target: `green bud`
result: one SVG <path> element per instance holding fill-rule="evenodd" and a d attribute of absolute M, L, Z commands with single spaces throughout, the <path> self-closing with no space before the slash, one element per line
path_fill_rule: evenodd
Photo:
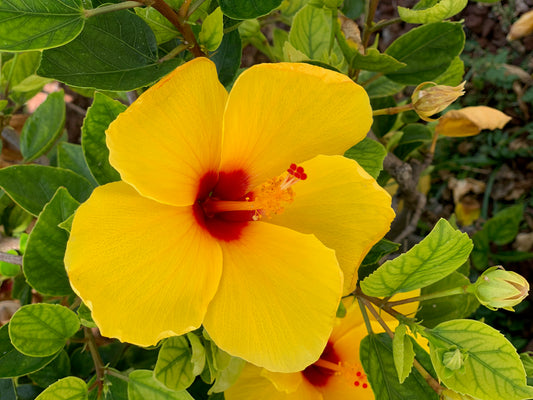
<path fill-rule="evenodd" d="M 463 355 L 459 349 L 454 350 L 445 352 L 442 357 L 443 365 L 450 370 L 454 371 L 461 370 L 464 364 L 464 360 Z"/>
<path fill-rule="evenodd" d="M 491 310 L 495 310 L 499 307 L 510 311 L 514 311 L 512 307 L 520 303 L 528 295 L 529 289 L 529 285 L 525 278 L 514 272 L 505 270 L 500 266 L 496 266 L 488 269 L 480 276 L 474 285 L 474 292 L 479 302 Z"/>

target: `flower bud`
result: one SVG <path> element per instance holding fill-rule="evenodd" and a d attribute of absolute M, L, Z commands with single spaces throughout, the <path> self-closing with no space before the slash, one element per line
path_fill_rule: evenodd
<path fill-rule="evenodd" d="M 505 270 L 500 266 L 496 266 L 486 270 L 479 278 L 474 285 L 474 292 L 479 302 L 491 310 L 495 310 L 499 307 L 510 311 L 514 311 L 512 307 L 518 304 L 528 295 L 529 289 L 529 285 L 525 278 L 514 272 Z"/>
<path fill-rule="evenodd" d="M 431 82 L 424 82 L 416 87 L 411 97 L 414 109 L 421 118 L 426 121 L 435 121 L 429 117 L 445 109 L 459 97 L 463 95 L 465 82 L 455 87 L 441 85 Z"/>
<path fill-rule="evenodd" d="M 454 350 L 450 351 L 444 353 L 442 360 L 445 367 L 453 371 L 460 370 L 464 368 L 464 360 L 463 355 L 459 349 Z"/>
<path fill-rule="evenodd" d="M 509 33 L 507 36 L 507 40 L 515 40 L 530 34 L 533 33 L 533 9 L 524 14 L 512 25 Z"/>

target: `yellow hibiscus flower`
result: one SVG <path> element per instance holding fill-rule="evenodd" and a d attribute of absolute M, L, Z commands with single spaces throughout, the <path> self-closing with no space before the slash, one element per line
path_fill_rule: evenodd
<path fill-rule="evenodd" d="M 111 162 L 124 180 L 98 187 L 75 215 L 64 261 L 73 288 L 92 311 L 92 316 L 104 335 L 142 346 L 153 345 L 163 338 L 188 332 L 202 325 L 220 348 L 235 356 L 275 371 L 288 372 L 300 370 L 317 360 L 328 339 L 340 297 L 354 288 L 356 267 L 374 243 L 385 234 L 394 215 L 388 196 L 357 163 L 338 155 L 365 137 L 372 121 L 370 102 L 364 90 L 344 75 L 306 64 L 262 64 L 241 73 L 229 95 L 218 80 L 214 63 L 200 57 L 181 66 L 145 92 L 111 124 L 106 133 Z"/>
<path fill-rule="evenodd" d="M 358 304 L 352 296 L 343 300 L 347 307 L 347 312 L 345 318 L 338 318 L 336 324 L 324 350 L 317 361 L 300 372 L 288 373 L 272 372 L 247 363 L 236 383 L 224 392 L 225 400 L 248 400 L 252 399 L 271 400 L 374 400 L 375 397 L 360 362 L 359 353 L 360 342 L 368 333 Z M 415 312 L 418 306 L 417 302 L 405 304 L 395 309 L 405 314 L 411 314 Z M 393 330 L 398 324 L 397 320 L 385 313 L 381 313 L 382 317 Z M 417 290 L 412 292 L 400 294 L 394 297 L 395 300 L 417 296 L 421 292 Z M 370 316 L 372 329 L 375 333 L 383 332 L 382 326 Z M 421 338 L 418 342 L 427 347 L 425 340 Z"/>

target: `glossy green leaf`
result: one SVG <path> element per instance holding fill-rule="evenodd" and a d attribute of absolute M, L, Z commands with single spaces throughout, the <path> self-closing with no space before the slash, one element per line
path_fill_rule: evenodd
<path fill-rule="evenodd" d="M 153 400 L 194 400 L 186 390 L 178 392 L 170 390 L 157 380 L 154 377 L 154 371 L 138 369 L 129 374 L 128 394 L 129 400 L 144 400 L 148 399 Z"/>
<path fill-rule="evenodd" d="M 494 216 L 486 222 L 483 228 L 487 233 L 489 240 L 498 245 L 504 245 L 509 243 L 514 240 L 519 231 L 519 227 L 524 215 L 524 208 L 523 204 L 518 204 L 504 209 L 495 214 Z"/>
<path fill-rule="evenodd" d="M 368 48 L 365 55 L 358 52 L 355 52 L 353 57 L 350 62 L 351 67 L 355 69 L 361 69 L 369 71 L 374 71 L 384 73 L 388 73 L 393 72 L 405 66 L 406 64 L 397 60 L 393 57 L 387 54 L 381 53 L 376 49 L 372 48 Z"/>
<path fill-rule="evenodd" d="M 47 203 L 51 200 L 59 187 L 65 187 L 69 192 L 73 198 L 80 202 L 87 200 L 92 191 L 92 186 L 86 179 L 71 171 L 59 168 L 39 165 L 16 165 L 0 169 L 0 187 L 18 204 L 27 211 L 35 216 L 39 214 Z"/>
<path fill-rule="evenodd" d="M 40 303 L 36 304 L 32 304 L 21 307 L 13 316 L 9 325 L 9 333 L 13 346 L 22 353 L 34 357 L 45 357 L 56 353 L 63 348 L 67 341 L 80 327 L 79 319 L 74 312 L 63 306 L 45 303 Z"/>
<path fill-rule="evenodd" d="M 43 368 L 29 375 L 29 378 L 38 385 L 45 388 L 51 385 L 58 380 L 67 376 L 70 374 L 70 360 L 68 355 L 65 350 L 61 350 L 57 356 L 47 365 Z"/>
<path fill-rule="evenodd" d="M 138 16 L 125 10 L 96 16 L 89 18 L 84 29 L 76 39 L 64 46 L 44 51 L 38 74 L 45 77 L 53 78 L 68 84 L 74 86 L 116 91 L 129 91 L 151 84 L 174 69 L 181 61 L 177 58 L 162 63 L 158 61 L 158 55 L 156 38 L 148 25 Z"/>
<path fill-rule="evenodd" d="M 60 142 L 57 147 L 57 161 L 58 167 L 72 171 L 87 179 L 95 187 L 99 185 L 91 173 L 84 156 L 82 146 L 66 142 Z"/>
<path fill-rule="evenodd" d="M 219 4 L 224 14 L 231 18 L 239 20 L 250 19 L 256 18 L 268 14 L 281 5 L 282 0 L 219 0 Z"/>
<path fill-rule="evenodd" d="M 22 154 L 26 163 L 34 160 L 49 151 L 62 134 L 65 122 L 65 117 L 66 113 L 65 108 L 64 93 L 61 89 L 60 91 L 49 94 L 46 99 L 27 120 L 22 128 L 20 145 Z"/>
<path fill-rule="evenodd" d="M 88 391 L 87 384 L 82 379 L 71 376 L 62 379 L 56 382 L 44 390 L 35 400 L 88 400 Z"/>
<path fill-rule="evenodd" d="M 467 259 L 473 246 L 471 241 L 467 234 L 454 229 L 446 220 L 441 219 L 424 239 L 407 252 L 392 260 L 386 262 L 371 275 L 364 279 L 360 284 L 365 294 L 373 296 L 391 296 L 396 293 L 405 292 L 424 287 L 436 282 L 450 274 L 463 264 Z"/>
<path fill-rule="evenodd" d="M 414 24 L 426 24 L 434 22 L 438 22 L 451 17 L 459 13 L 466 7 L 468 0 L 440 0 L 439 2 L 431 7 L 423 9 L 409 9 L 404 7 L 398 6 L 398 12 L 401 19 L 406 22 Z"/>
<path fill-rule="evenodd" d="M 479 303 L 474 295 L 470 293 L 461 294 L 432 299 L 420 302 L 420 306 L 417 312 L 417 319 L 423 321 L 424 326 L 430 328 L 435 326 L 444 321 L 468 317 L 479 307 Z M 469 285 L 470 283 L 469 279 L 455 270 L 453 273 L 433 284 L 422 289 L 421 295 L 425 295 L 459 287 Z"/>
<path fill-rule="evenodd" d="M 23 257 L 23 270 L 28 283 L 40 293 L 47 295 L 62 296 L 73 294 L 65 268 L 63 259 L 69 235 L 66 231 L 58 226 L 62 222 L 71 216 L 79 206 L 79 202 L 74 199 L 65 188 L 59 188 L 50 202 L 45 206 L 36 223 L 29 237 L 26 251 Z"/>
<path fill-rule="evenodd" d="M 492 400 L 496 399 L 515 400 L 530 399 L 533 395 L 533 388 L 526 386 L 526 374 L 521 360 L 514 347 L 503 335 L 493 328 L 479 321 L 473 320 L 455 320 L 444 322 L 432 329 L 426 337 L 430 340 L 431 360 L 440 379 L 447 387 L 455 391 L 468 394 L 482 400 Z M 448 352 L 458 350 L 462 353 L 463 368 L 456 370 L 451 370 L 446 365 L 446 359 L 444 355 Z"/>
<path fill-rule="evenodd" d="M 41 50 L 64 45 L 76 37 L 83 28 L 85 19 L 81 0 L 44 1 L 13 0 L 0 0 L 0 50 L 5 51 Z"/>
<path fill-rule="evenodd" d="M 135 7 L 134 9 L 137 15 L 141 17 L 150 27 L 154 34 L 158 44 L 166 42 L 179 36 L 180 34 L 176 27 L 170 22 L 165 17 L 152 7 Z M 168 0 L 165 2 L 175 10 L 179 10 L 184 0 Z"/>
<path fill-rule="evenodd" d="M 209 51 L 214 51 L 218 48 L 221 43 L 223 36 L 224 25 L 223 22 L 223 15 L 219 6 L 209 15 L 205 19 L 202 24 L 198 39 L 200 45 L 205 47 Z"/>
<path fill-rule="evenodd" d="M 360 358 L 367 377 L 376 399 L 383 400 L 395 400 L 414 399 L 437 400 L 438 396 L 430 387 L 422 376 L 417 371 L 413 371 L 400 385 L 394 364 L 392 341 L 386 333 L 368 335 L 362 340 L 360 346 Z M 427 365 L 429 358 L 427 354 L 418 344 L 414 343 L 416 356 L 426 370 L 430 371 L 431 367 Z"/>
<path fill-rule="evenodd" d="M 221 43 L 217 50 L 211 58 L 212 61 L 215 62 L 219 80 L 224 86 L 230 85 L 233 81 L 240 67 L 242 51 L 242 45 L 240 36 L 238 30 L 234 30 L 224 34 L 224 35 Z"/>
<path fill-rule="evenodd" d="M 39 370 L 52 361 L 56 356 L 56 354 L 44 357 L 31 357 L 19 352 L 12 344 L 8 333 L 9 325 L 5 325 L 0 328 L 0 378 L 8 378 L 22 376 Z"/>
<path fill-rule="evenodd" d="M 362 141 L 345 152 L 344 156 L 358 162 L 365 171 L 375 179 L 379 174 L 383 168 L 383 161 L 387 153 L 386 149 L 379 142 L 365 137 Z"/>
<path fill-rule="evenodd" d="M 97 182 L 102 185 L 111 182 L 120 180 L 120 174 L 109 164 L 109 151 L 106 145 L 106 140 L 105 131 L 113 120 L 122 112 L 126 109 L 125 105 L 102 94 L 97 92 L 95 94 L 93 103 L 87 112 L 82 128 L 82 136 L 81 140 L 83 152 L 88 166 L 92 174 Z"/>
<path fill-rule="evenodd" d="M 189 387 L 193 382 L 195 378 L 193 371 L 193 365 L 191 361 L 192 351 L 185 336 L 179 336 L 166 339 L 159 353 L 157 362 L 154 371 L 154 376 L 168 388 L 177 391 L 183 390 Z"/>
<path fill-rule="evenodd" d="M 407 334 L 407 329 L 405 324 L 399 324 L 394 333 L 394 337 L 392 341 L 393 353 L 393 358 L 394 364 L 400 384 L 404 382 L 411 372 L 415 355 L 412 341 Z"/>
<path fill-rule="evenodd" d="M 396 82 L 407 85 L 417 85 L 422 82 L 432 80 L 444 72 L 450 65 L 453 59 L 459 55 L 464 48 L 465 36 L 461 23 L 443 22 L 436 22 L 415 28 L 398 38 L 386 49 L 385 53 L 408 65 L 394 72 L 386 74 L 388 78 Z"/>

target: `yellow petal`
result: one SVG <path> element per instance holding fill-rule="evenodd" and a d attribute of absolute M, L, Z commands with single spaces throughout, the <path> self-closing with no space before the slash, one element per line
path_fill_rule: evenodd
<path fill-rule="evenodd" d="M 219 288 L 208 309 L 204 323 L 205 328 L 219 347 L 231 354 L 275 372 L 293 372 L 301 370 L 319 358 L 331 332 L 342 289 L 342 276 L 333 251 L 327 248 L 312 235 L 305 235 L 286 228 L 255 221 L 243 231 L 239 240 L 220 243 L 223 251 L 224 266 Z M 240 335 L 235 335 L 235 330 L 239 331 Z"/>
<path fill-rule="evenodd" d="M 268 379 L 275 387 L 278 391 L 288 393 L 294 392 L 298 389 L 301 384 L 303 379 L 303 375 L 299 372 L 291 373 L 284 373 L 274 372 L 267 370 L 263 368 L 261 371 L 261 375 Z"/>
<path fill-rule="evenodd" d="M 107 131 L 107 145 L 110 150 L 110 163 L 120 172 L 122 179 L 132 185 L 144 196 L 166 204 L 179 206 L 192 205 L 196 198 L 201 178 L 208 172 L 217 170 L 220 159 L 220 148 L 222 129 L 222 119 L 227 93 L 218 80 L 215 65 L 206 58 L 198 58 L 179 67 L 148 90 L 112 123 Z"/>
<path fill-rule="evenodd" d="M 224 116 L 224 136 L 221 166 L 222 170 L 241 170 L 249 171 L 252 178 L 251 187 L 256 186 L 286 170 L 291 163 L 299 163 L 320 154 L 340 154 L 364 138 L 372 123 L 372 113 L 368 97 L 364 90 L 344 75 L 304 63 L 298 64 L 280 63 L 255 65 L 241 74 L 231 91 Z"/>
<path fill-rule="evenodd" d="M 282 213 L 266 221 L 285 226 L 304 233 L 312 233 L 327 247 L 334 249 L 344 274 L 344 294 L 350 293 L 355 287 L 357 279 L 357 270 L 361 262 L 372 246 L 386 234 L 394 217 L 394 213 L 391 207 L 391 198 L 355 161 L 339 156 L 320 156 L 301 164 L 307 174 L 307 180 L 299 182 L 293 186 L 295 194 L 294 202 L 286 207 Z"/>
<path fill-rule="evenodd" d="M 488 129 L 493 130 L 499 128 L 503 128 L 512 118 L 500 111 L 490 107 L 484 106 L 475 106 L 449 111 L 440 118 L 435 130 L 437 134 L 453 137 L 463 137 L 477 135 L 483 129 Z"/>
<path fill-rule="evenodd" d="M 117 182 L 96 188 L 88 201 L 81 205 L 75 216 L 65 258 L 65 262 L 72 287 L 92 311 L 92 316 L 104 335 L 142 346 L 154 345 L 164 337 L 183 334 L 200 326 L 209 302 L 213 297 L 219 283 L 222 267 L 222 252 L 217 242 L 195 222 L 191 207 L 174 207 L 161 204 L 140 196 L 129 184 Z"/>
<path fill-rule="evenodd" d="M 296 390 L 290 393 L 277 390 L 273 383 L 262 374 L 267 370 L 248 364 L 244 368 L 236 383 L 224 392 L 225 399 L 230 400 L 322 400 L 321 394 L 310 385 L 304 382 L 301 383 Z M 302 381 L 300 372 L 292 374 L 278 374 L 281 375 L 300 376 L 300 380 Z"/>

